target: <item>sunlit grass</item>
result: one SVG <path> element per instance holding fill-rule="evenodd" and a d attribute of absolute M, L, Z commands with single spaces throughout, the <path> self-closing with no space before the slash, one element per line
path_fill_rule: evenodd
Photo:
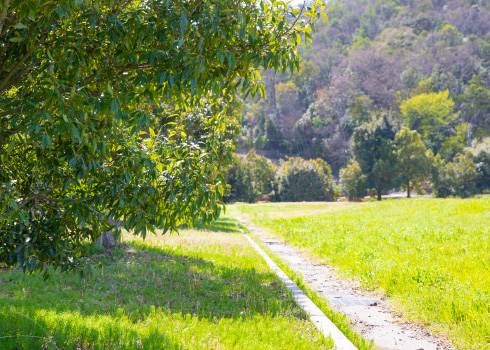
<path fill-rule="evenodd" d="M 306 215 L 288 218 L 267 215 L 262 206 L 237 206 L 230 211 L 245 212 L 251 220 L 295 245 L 307 250 L 318 259 L 335 265 L 345 274 L 358 280 L 368 289 L 379 289 L 392 298 L 405 313 L 408 318 L 417 320 L 449 335 L 455 344 L 461 348 L 476 349 L 490 349 L 490 199 L 438 199 L 391 200 L 378 203 L 367 203 L 355 204 L 347 208 L 320 215 Z M 308 212 L 308 204 L 297 204 L 303 213 Z"/>
<path fill-rule="evenodd" d="M 305 314 L 295 303 L 292 297 L 231 221 L 225 219 L 206 230 L 182 230 L 180 235 L 148 236 L 145 242 L 125 232 L 124 241 L 129 244 L 126 250 L 115 250 L 110 258 L 106 258 L 102 268 L 94 268 L 93 275 L 81 282 L 75 274 L 54 274 L 45 283 L 39 275 L 25 276 L 19 271 L 0 271 L 0 336 L 17 336 L 13 338 L 0 338 L 0 349 L 54 349 L 55 344 L 61 349 L 320 349 L 331 348 L 333 343 L 322 335 L 307 319 Z M 99 262 L 94 255 L 94 267 Z"/>
<path fill-rule="evenodd" d="M 239 215 L 245 217 L 252 215 L 256 216 L 258 214 L 265 215 L 269 218 L 288 218 L 305 216 L 310 215 L 319 215 L 339 210 L 356 207 L 365 203 L 339 202 L 299 202 L 294 203 L 290 202 L 283 202 L 281 203 L 261 203 L 252 205 L 246 204 L 235 204 L 227 206 L 226 211 L 226 216 L 233 217 Z"/>

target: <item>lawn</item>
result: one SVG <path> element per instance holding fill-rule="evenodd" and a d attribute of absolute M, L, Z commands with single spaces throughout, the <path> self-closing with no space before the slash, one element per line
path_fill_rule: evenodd
<path fill-rule="evenodd" d="M 415 320 L 447 335 L 460 349 L 490 349 L 490 198 L 478 199 L 414 199 L 352 204 L 326 203 L 319 209 L 319 203 L 244 205 L 235 205 L 228 208 L 229 215 L 242 215 L 292 244 L 301 248 L 321 261 L 335 265 L 344 275 L 357 280 L 367 289 L 378 289 L 389 297 L 408 319 Z"/>
<path fill-rule="evenodd" d="M 0 349 L 246 349 L 332 349 L 332 341 L 325 337 L 313 326 L 285 288 L 230 220 L 224 219 L 205 230 L 182 230 L 180 235 L 150 236 L 144 241 L 126 233 L 123 240 L 127 245 L 125 249 L 116 249 L 110 254 L 92 254 L 93 274 L 83 281 L 73 274 L 54 274 L 45 282 L 39 274 L 27 276 L 18 271 L 0 271 Z M 103 267 L 97 267 L 100 261 Z"/>

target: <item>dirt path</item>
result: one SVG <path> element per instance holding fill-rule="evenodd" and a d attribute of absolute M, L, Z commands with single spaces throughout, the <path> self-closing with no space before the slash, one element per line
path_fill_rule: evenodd
<path fill-rule="evenodd" d="M 290 268 L 302 275 L 304 280 L 309 283 L 313 290 L 327 298 L 336 310 L 346 315 L 354 321 L 353 325 L 356 331 L 363 334 L 365 338 L 372 339 L 378 348 L 386 350 L 446 350 L 455 349 L 449 342 L 434 335 L 413 324 L 405 322 L 400 318 L 396 316 L 396 312 L 387 304 L 387 300 L 381 300 L 378 296 L 365 292 L 351 282 L 339 279 L 332 267 L 317 264 L 310 258 L 299 252 L 294 248 L 275 239 L 260 229 L 251 225 L 243 219 L 238 218 L 250 231 L 259 236 L 260 240 L 273 252 L 289 263 Z"/>

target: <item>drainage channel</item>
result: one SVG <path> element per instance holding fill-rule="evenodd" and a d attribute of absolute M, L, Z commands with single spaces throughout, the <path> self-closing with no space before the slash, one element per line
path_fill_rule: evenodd
<path fill-rule="evenodd" d="M 282 281 L 285 285 L 292 293 L 297 303 L 308 313 L 313 324 L 326 336 L 331 338 L 334 342 L 337 350 L 358 350 L 345 336 L 326 316 L 301 290 L 272 260 L 239 226 L 239 229 L 258 253 L 262 256 L 268 265 Z"/>
<path fill-rule="evenodd" d="M 288 264 L 291 269 L 300 274 L 316 293 L 327 299 L 335 310 L 346 315 L 352 320 L 354 329 L 367 339 L 372 340 L 377 348 L 384 350 L 453 350 L 456 348 L 446 339 L 442 338 L 415 324 L 407 322 L 399 317 L 393 308 L 374 294 L 362 290 L 350 281 L 340 279 L 333 268 L 325 265 L 320 265 L 307 256 L 299 252 L 295 248 L 272 237 L 273 235 L 251 225 L 245 220 L 241 218 L 236 218 L 262 241 L 272 252 L 276 254 Z"/>

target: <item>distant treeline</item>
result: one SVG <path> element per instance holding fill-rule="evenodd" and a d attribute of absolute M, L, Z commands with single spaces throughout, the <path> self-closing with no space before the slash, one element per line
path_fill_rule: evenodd
<path fill-rule="evenodd" d="M 279 168 L 265 157 L 257 155 L 253 149 L 244 157 L 234 155 L 234 160 L 227 172 L 228 193 L 225 197 L 226 202 L 233 202 L 237 201 L 253 203 L 259 200 L 274 201 L 334 201 L 338 196 L 337 188 L 334 184 L 330 166 L 323 159 L 307 160 L 297 157 L 290 158 L 282 162 Z"/>
<path fill-rule="evenodd" d="M 262 73 L 267 99 L 245 100 L 242 122 L 242 134 L 238 142 L 241 148 L 263 150 L 267 155 L 278 159 L 288 155 L 311 159 L 321 158 L 329 164 L 335 178 L 341 177 L 351 196 L 359 196 L 368 189 L 380 192 L 399 187 L 416 188 L 423 183 L 422 178 L 429 182 L 439 196 L 454 195 L 465 196 L 488 187 L 488 170 L 485 161 L 490 133 L 490 0 L 343 0 L 328 2 L 326 12 L 330 23 L 317 26 L 312 45 L 305 47 L 300 72 L 293 74 L 276 74 L 270 70 Z M 406 164 L 412 151 L 404 144 L 410 144 L 418 155 L 424 149 L 425 157 L 419 157 L 420 173 Z M 282 175 L 281 169 L 276 177 L 278 189 L 274 193 L 281 198 L 280 180 Z M 352 184 L 351 178 L 356 179 L 357 184 Z"/>
<path fill-rule="evenodd" d="M 228 191 L 225 200 L 229 202 L 239 201 L 252 203 L 259 200 L 274 201 L 333 201 L 343 194 L 351 200 L 357 201 L 362 198 L 370 191 L 374 192 L 379 201 L 383 193 L 395 189 L 405 189 L 409 198 L 414 190 L 418 193 L 424 193 L 428 188 L 436 197 L 445 197 L 452 196 L 467 197 L 490 190 L 490 137 L 454 157 L 452 161 L 447 163 L 438 155 L 434 156 L 433 152 L 425 146 L 420 134 L 404 126 L 397 130 L 396 125 L 387 115 L 379 119 L 356 129 L 353 136 L 352 158 L 349 164 L 340 170 L 340 183 L 335 185 L 330 166 L 323 159 L 307 160 L 297 157 L 293 157 L 281 162 L 279 167 L 263 156 L 258 156 L 253 149 L 244 158 L 235 154 L 233 164 L 227 170 Z"/>

